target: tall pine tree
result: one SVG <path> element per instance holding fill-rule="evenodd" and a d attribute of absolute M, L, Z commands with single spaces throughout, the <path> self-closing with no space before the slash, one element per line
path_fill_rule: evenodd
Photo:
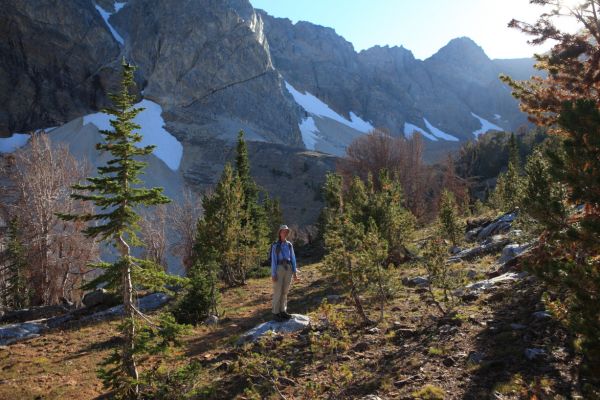
<path fill-rule="evenodd" d="M 122 297 L 124 313 L 121 331 L 124 340 L 122 348 L 106 360 L 104 364 L 112 367 L 99 371 L 106 386 L 114 389 L 116 395 L 132 398 L 137 397 L 139 392 L 139 378 L 136 357 L 136 348 L 138 319 L 143 316 L 134 303 L 134 286 L 139 285 L 159 289 L 170 279 L 161 269 L 148 262 L 131 256 L 131 247 L 139 244 L 136 235 L 140 218 L 135 207 L 165 204 L 170 200 L 162 194 L 163 188 L 145 188 L 140 186 L 141 182 L 139 176 L 147 165 L 138 158 L 150 155 L 153 151 L 155 146 L 138 147 L 143 137 L 136 131 L 141 128 L 132 120 L 144 109 L 134 107 L 135 96 L 132 92 L 135 86 L 134 79 L 135 67 L 122 60 L 122 76 L 120 92 L 109 96 L 113 103 L 113 107 L 103 111 L 113 117 L 110 123 L 113 129 L 100 131 L 105 141 L 96 145 L 97 149 L 108 153 L 112 157 L 105 166 L 98 167 L 98 176 L 87 178 L 87 184 L 79 184 L 72 187 L 78 192 L 72 195 L 76 199 L 93 202 L 98 212 L 76 215 L 60 215 L 66 220 L 76 220 L 92 222 L 84 231 L 86 235 L 114 244 L 120 258 L 114 263 L 101 263 L 96 266 L 104 269 L 103 275 L 91 282 L 90 286 L 102 284 L 119 292 Z"/>
<path fill-rule="evenodd" d="M 238 140 L 236 148 L 236 158 L 235 169 L 241 185 L 243 193 L 242 202 L 244 211 L 241 223 L 243 228 L 248 234 L 247 239 L 244 244 L 250 257 L 254 258 L 253 266 L 258 266 L 261 256 L 266 253 L 266 249 L 268 245 L 270 230 L 268 216 L 266 207 L 260 205 L 260 191 L 259 187 L 251 176 L 249 156 L 247 145 L 244 139 L 244 132 L 240 131 L 238 135 Z"/>
<path fill-rule="evenodd" d="M 553 40 L 553 47 L 542 55 L 537 56 L 537 68 L 546 72 L 527 81 L 518 82 L 508 77 L 502 77 L 513 89 L 513 95 L 521 101 L 521 109 L 529 114 L 529 119 L 539 125 L 548 127 L 549 136 L 562 145 L 546 153 L 547 163 L 536 167 L 541 183 L 549 177 L 558 190 L 549 190 L 550 198 L 539 196 L 527 200 L 539 200 L 537 205 L 528 204 L 528 209 L 537 214 L 541 210 L 555 214 L 539 220 L 545 226 L 538 245 L 529 257 L 530 267 L 542 280 L 549 284 L 554 293 L 547 300 L 558 317 L 567 322 L 581 341 L 587 367 L 588 385 L 584 385 L 584 398 L 600 398 L 600 320 L 598 316 L 600 285 L 600 95 L 598 89 L 598 61 L 600 57 L 600 4 L 599 0 L 568 2 L 564 1 L 536 0 L 536 3 L 546 8 L 534 24 L 513 20 L 510 25 L 533 37 L 532 42 L 540 44 Z M 562 21 L 569 19 L 577 23 L 577 29 L 561 30 L 556 22 L 559 17 Z M 570 214 L 566 219 L 560 196 L 563 189 Z M 588 390 L 594 383 L 597 388 Z"/>
<path fill-rule="evenodd" d="M 230 286 L 241 285 L 245 283 L 247 271 L 252 261 L 253 257 L 247 250 L 248 237 L 253 233 L 245 229 L 243 225 L 245 214 L 243 199 L 244 195 L 240 178 L 233 170 L 230 164 L 227 164 L 215 189 L 214 193 L 204 196 L 202 201 L 204 213 L 198 223 L 197 240 L 195 248 L 198 262 L 203 265 L 211 265 L 215 263 L 221 267 L 220 275 L 224 282 Z"/>
<path fill-rule="evenodd" d="M 441 232 L 446 239 L 450 240 L 453 246 L 457 246 L 461 240 L 463 232 L 463 228 L 460 223 L 458 213 L 458 207 L 455 200 L 454 194 L 448 190 L 444 190 L 442 193 L 440 204 L 439 220 Z"/>
<path fill-rule="evenodd" d="M 30 299 L 27 286 L 25 249 L 21 242 L 19 235 L 19 224 L 17 219 L 15 217 L 9 222 L 7 234 L 7 243 L 3 258 L 6 260 L 6 271 L 8 275 L 7 284 L 3 292 L 3 303 L 10 309 L 19 309 L 27 307 Z"/>

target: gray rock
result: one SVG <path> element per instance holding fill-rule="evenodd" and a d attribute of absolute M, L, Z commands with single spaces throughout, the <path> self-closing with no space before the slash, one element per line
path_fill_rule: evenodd
<path fill-rule="evenodd" d="M 93 307 L 102 305 L 109 306 L 113 306 L 118 301 L 115 296 L 110 293 L 105 289 L 100 288 L 95 290 L 84 295 L 82 302 L 86 307 Z"/>
<path fill-rule="evenodd" d="M 471 351 L 467 357 L 468 361 L 473 362 L 471 363 L 477 364 L 481 363 L 485 358 L 485 354 L 480 352 Z"/>
<path fill-rule="evenodd" d="M 504 247 L 502 251 L 501 255 L 498 261 L 499 264 L 504 264 L 514 259 L 527 252 L 530 248 L 530 244 L 524 244 L 522 245 L 514 243 L 513 244 L 509 244 Z"/>
<path fill-rule="evenodd" d="M 459 253 L 463 250 L 458 246 L 452 246 L 450 250 L 450 253 L 454 255 L 455 254 Z"/>
<path fill-rule="evenodd" d="M 507 232 L 510 230 L 512 223 L 516 217 L 517 213 L 508 213 L 498 218 L 484 227 L 477 233 L 477 240 L 481 241 L 486 239 L 494 235 L 502 234 Z"/>
<path fill-rule="evenodd" d="M 428 285 L 429 281 L 427 277 L 419 276 L 411 278 L 404 278 L 403 277 L 402 282 L 405 286 L 412 287 L 423 287 Z"/>
<path fill-rule="evenodd" d="M 545 350 L 538 348 L 526 348 L 524 352 L 525 357 L 529 360 L 534 360 L 540 358 L 541 358 L 546 355 L 546 354 Z"/>
<path fill-rule="evenodd" d="M 169 296 L 163 293 L 154 293 L 138 299 L 137 308 L 143 312 L 153 311 L 165 305 L 170 300 Z M 81 321 L 95 320 L 114 317 L 123 315 L 124 309 L 123 305 L 118 305 L 82 318 Z"/>
<path fill-rule="evenodd" d="M 265 322 L 248 331 L 242 335 L 238 341 L 238 344 L 242 344 L 248 342 L 253 342 L 261 338 L 269 332 L 278 333 L 291 333 L 300 331 L 306 328 L 310 325 L 310 319 L 308 316 L 299 314 L 292 314 L 292 318 L 288 320 L 280 322 L 273 320 Z"/>
<path fill-rule="evenodd" d="M 6 312 L 0 319 L 0 323 L 7 323 L 24 322 L 49 318 L 66 313 L 71 308 L 68 308 L 63 305 L 50 305 L 48 306 L 43 306 L 33 307 L 26 309 L 17 310 Z"/>
<path fill-rule="evenodd" d="M 105 88 L 111 87 L 111 67 L 107 64 L 117 59 L 120 51 L 119 45 L 112 36 L 108 28 L 91 1 L 77 0 L 58 2 L 51 0 L 27 1 L 5 0 L 0 8 L 0 19 L 4 28 L 0 45 L 0 105 L 0 133 L 19 132 L 59 125 L 106 104 Z"/>
<path fill-rule="evenodd" d="M 468 249 L 466 249 L 448 259 L 451 262 L 460 262 L 464 260 L 471 260 L 482 256 L 500 251 L 505 245 L 509 243 L 509 239 L 503 235 L 494 235 L 481 244 L 475 247 Z"/>
<path fill-rule="evenodd" d="M 214 315 L 210 315 L 204 320 L 204 324 L 209 326 L 213 326 L 218 324 L 219 323 L 219 319 L 218 316 Z"/>
<path fill-rule="evenodd" d="M 466 232 L 465 237 L 466 241 L 471 242 L 475 241 L 477 238 L 477 236 L 482 229 L 482 227 L 477 227 Z"/>
<path fill-rule="evenodd" d="M 369 328 L 365 331 L 369 334 L 378 334 L 380 333 L 380 329 L 377 327 L 371 327 L 373 328 Z"/>
<path fill-rule="evenodd" d="M 39 336 L 42 331 L 46 329 L 45 323 L 32 321 L 23 323 L 0 326 L 0 345 L 8 345 L 18 341 L 29 339 Z"/>
<path fill-rule="evenodd" d="M 553 316 L 549 313 L 545 311 L 537 311 L 532 314 L 533 318 L 537 320 L 549 319 Z"/>
<path fill-rule="evenodd" d="M 322 302 L 326 302 L 325 301 L 330 304 L 337 304 L 342 302 L 344 298 L 343 296 L 335 294 L 330 294 L 332 295 L 328 295 L 323 298 Z"/>
<path fill-rule="evenodd" d="M 514 282 L 524 278 L 524 277 L 528 275 L 527 272 L 515 273 L 509 272 L 502 275 L 489 279 L 484 280 L 467 285 L 466 288 L 470 291 L 483 291 L 488 290 L 500 284 L 508 282 Z"/>
<path fill-rule="evenodd" d="M 365 396 L 359 399 L 362 400 L 384 400 L 384 399 L 376 395 L 372 394 Z"/>

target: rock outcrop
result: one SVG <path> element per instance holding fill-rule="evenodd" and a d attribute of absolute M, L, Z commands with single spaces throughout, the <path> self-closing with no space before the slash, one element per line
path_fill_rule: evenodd
<path fill-rule="evenodd" d="M 238 130 L 245 130 L 256 180 L 274 197 L 280 198 L 287 219 L 301 225 L 315 222 L 321 205 L 319 189 L 326 173 L 335 167 L 335 159 L 325 154 L 341 156 L 353 139 L 378 126 L 397 134 L 410 134 L 417 128 L 429 138 L 425 156 L 430 160 L 457 147 L 481 126 L 480 118 L 491 120 L 501 128 L 513 128 L 525 121 L 507 90 L 498 82 L 497 75 L 504 70 L 525 78 L 532 66 L 527 60 L 490 60 L 476 44 L 465 38 L 454 40 L 428 60 L 418 60 L 404 47 L 376 47 L 357 53 L 351 44 L 331 29 L 304 22 L 295 23 L 254 10 L 249 0 L 74 0 L 70 1 L 42 0 L 34 2 L 6 0 L 0 8 L 0 135 L 62 125 L 52 133 L 55 139 L 69 144 L 74 152 L 96 161 L 90 136 L 80 137 L 82 132 L 98 137 L 91 124 L 82 123 L 82 117 L 107 105 L 106 91 L 114 91 L 119 78 L 119 64 L 122 56 L 139 67 L 135 77 L 144 100 L 159 106 L 165 130 L 177 140 L 184 156 L 170 172 L 157 160 L 151 159 L 146 179 L 176 199 L 185 183 L 200 191 L 216 183 L 225 163 L 231 160 Z M 303 96 L 330 116 L 308 112 L 297 98 Z"/>
<path fill-rule="evenodd" d="M 281 143 L 298 147 L 302 146 L 297 120 L 297 110 L 285 95 L 281 78 L 273 66 L 267 41 L 264 35 L 262 17 L 255 13 L 248 0 L 207 0 L 201 1 L 157 0 L 138 0 L 127 5 L 114 16 L 114 25 L 121 28 L 126 41 L 126 56 L 135 62 L 145 82 L 144 96 L 161 104 L 164 109 L 169 131 L 185 141 L 206 137 L 232 140 L 239 129 L 244 129 L 250 139 Z"/>
<path fill-rule="evenodd" d="M 293 314 L 291 319 L 280 322 L 272 320 L 260 324 L 242 335 L 238 341 L 238 345 L 249 342 L 254 342 L 270 332 L 283 334 L 284 333 L 291 333 L 301 331 L 310 325 L 310 319 L 308 316 L 299 314 Z"/>
<path fill-rule="evenodd" d="M 418 128 L 439 141 L 445 139 L 436 129 L 462 140 L 470 140 L 482 126 L 480 118 L 503 129 L 514 129 L 526 122 L 526 118 L 519 110 L 516 102 L 497 77 L 502 73 L 515 74 L 522 79 L 534 74 L 533 60 L 519 60 L 513 65 L 510 60 L 491 60 L 478 45 L 468 38 L 454 39 L 427 60 L 417 60 L 410 51 L 401 47 L 377 46 L 357 53 L 351 44 L 331 29 L 304 22 L 293 23 L 288 19 L 272 17 L 261 11 L 265 24 L 265 31 L 275 66 L 296 89 L 309 92 L 325 102 L 341 115 L 347 117 L 353 112 L 377 127 L 386 128 L 396 134 L 410 133 Z"/>
<path fill-rule="evenodd" d="M 118 58 L 120 49 L 101 17 L 90 0 L 57 1 L 53 0 L 27 1 L 5 0 L 0 8 L 0 135 L 12 132 L 22 132 L 32 129 L 59 125 L 106 104 L 105 92 L 110 86 L 114 74 L 110 62 Z"/>
<path fill-rule="evenodd" d="M 82 322 L 91 321 L 96 321 L 116 317 L 122 315 L 124 308 L 122 304 L 101 311 L 95 312 L 97 304 L 92 307 L 88 307 L 81 309 L 77 309 L 70 312 L 55 316 L 51 318 L 46 318 L 19 323 L 0 326 L 0 346 L 6 345 L 36 337 L 48 330 L 62 327 L 66 324 L 75 320 Z M 139 299 L 136 305 L 139 310 L 143 312 L 152 311 L 162 307 L 170 300 L 169 296 L 163 293 L 153 293 Z"/>

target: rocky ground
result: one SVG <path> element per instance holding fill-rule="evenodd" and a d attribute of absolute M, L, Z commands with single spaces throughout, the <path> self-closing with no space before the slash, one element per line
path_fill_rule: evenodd
<path fill-rule="evenodd" d="M 544 290 L 534 278 L 521 271 L 515 248 L 504 245 L 465 259 L 455 259 L 455 266 L 465 271 L 470 284 L 458 293 L 463 299 L 453 318 L 443 318 L 430 301 L 423 272 L 417 264 L 397 270 L 398 292 L 385 309 L 385 321 L 376 326 L 365 326 L 360 323 L 352 306 L 320 272 L 318 262 L 302 266 L 302 279 L 292 289 L 289 311 L 310 317 L 311 324 L 292 333 L 264 334 L 262 340 L 241 344 L 245 333 L 270 318 L 270 282 L 268 278 L 251 280 L 247 286 L 222 291 L 223 314 L 218 323 L 199 326 L 185 339 L 183 348 L 161 358 L 151 358 L 145 363 L 159 370 L 193 363 L 198 367 L 184 386 L 196 388 L 196 398 L 377 399 L 541 399 L 578 398 L 577 366 L 579 361 L 570 336 L 545 310 L 541 298 Z M 116 335 L 116 320 L 75 318 L 64 326 L 50 330 L 37 337 L 0 347 L 0 398 L 77 399 L 99 398 L 104 392 L 94 372 L 95 366 L 119 341 Z M 516 233 L 505 233 L 484 239 L 483 244 L 510 238 Z M 375 305 L 369 305 L 374 317 L 378 312 Z M 473 253 L 457 250 L 457 256 Z M 480 242 L 471 248 L 483 247 Z"/>

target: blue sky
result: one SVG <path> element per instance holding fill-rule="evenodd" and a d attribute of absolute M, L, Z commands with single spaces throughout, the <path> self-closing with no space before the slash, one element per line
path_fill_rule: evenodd
<path fill-rule="evenodd" d="M 526 57 L 547 50 L 548 46 L 540 48 L 528 45 L 526 36 L 516 30 L 507 28 L 508 21 L 514 18 L 533 22 L 542 9 L 538 6 L 530 5 L 528 0 L 250 0 L 254 7 L 266 10 L 269 14 L 279 17 L 286 17 L 295 22 L 302 20 L 334 28 L 336 32 L 352 43 L 358 51 L 376 45 L 402 45 L 413 52 L 417 58 L 427 58 L 453 38 L 464 36 L 470 37 L 480 45 L 491 58 L 507 58 Z"/>

